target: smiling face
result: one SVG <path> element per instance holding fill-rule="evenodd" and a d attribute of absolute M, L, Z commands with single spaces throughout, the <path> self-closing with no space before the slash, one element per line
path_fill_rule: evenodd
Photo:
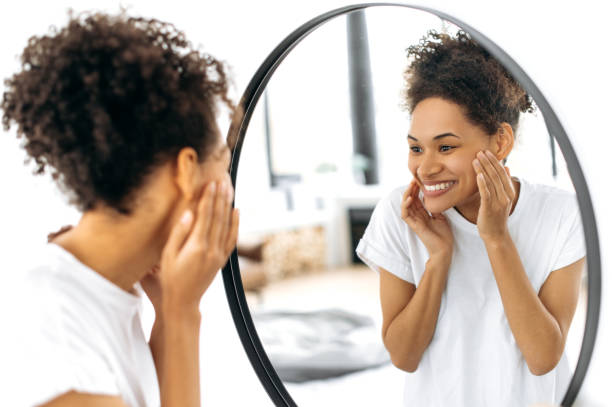
<path fill-rule="evenodd" d="M 424 206 L 430 213 L 439 213 L 452 207 L 466 208 L 479 205 L 479 196 L 475 173 L 472 162 L 479 151 L 489 149 L 495 153 L 495 138 L 487 134 L 481 127 L 470 122 L 464 114 L 461 106 L 441 98 L 433 97 L 423 100 L 414 107 L 408 141 L 410 150 L 408 164 L 410 170 L 419 183 L 424 197 Z"/>

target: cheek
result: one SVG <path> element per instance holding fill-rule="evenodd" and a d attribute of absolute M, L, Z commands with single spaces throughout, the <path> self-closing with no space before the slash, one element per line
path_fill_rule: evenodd
<path fill-rule="evenodd" d="M 202 184 L 208 184 L 212 182 L 224 182 L 231 183 L 231 179 L 226 167 L 222 164 L 215 163 L 203 166 L 201 170 L 201 174 Z"/>
<path fill-rule="evenodd" d="M 445 160 L 445 166 L 449 171 L 459 178 L 464 180 L 464 182 L 471 179 L 475 180 L 476 175 L 472 163 L 473 157 L 469 154 L 463 154 L 459 155 L 449 156 L 447 160 Z"/>
<path fill-rule="evenodd" d="M 415 178 L 416 176 L 416 172 L 418 167 L 418 163 L 417 160 L 410 158 L 408 160 L 408 168 L 411 173 Z"/>
<path fill-rule="evenodd" d="M 472 159 L 467 159 L 461 163 L 457 163 L 454 169 L 456 175 L 458 175 L 464 186 L 464 189 L 468 189 L 471 194 L 477 190 L 476 173 L 473 167 L 472 163 Z"/>

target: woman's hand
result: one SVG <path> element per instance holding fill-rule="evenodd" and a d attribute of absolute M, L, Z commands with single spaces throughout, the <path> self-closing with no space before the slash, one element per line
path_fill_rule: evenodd
<path fill-rule="evenodd" d="M 188 210 L 172 230 L 161 256 L 159 276 L 161 289 L 163 293 L 162 301 L 164 306 L 169 306 L 175 309 L 198 308 L 200 299 L 212 281 L 217 272 L 226 262 L 237 241 L 239 219 L 237 209 L 231 209 L 232 195 L 232 187 L 227 183 L 221 182 L 207 185 L 197 207 L 195 215 Z"/>
<path fill-rule="evenodd" d="M 419 197 L 419 187 L 414 178 L 403 195 L 401 206 L 401 217 L 418 236 L 425 246 L 429 253 L 430 257 L 441 254 L 449 258 L 452 253 L 453 245 L 453 235 L 449 224 L 446 218 L 441 214 L 434 214 L 430 215 L 425 209 Z"/>
<path fill-rule="evenodd" d="M 481 237 L 485 242 L 508 237 L 507 221 L 512 209 L 516 193 L 507 167 L 503 167 L 493 154 L 488 150 L 483 153 L 482 151 L 477 154 L 477 158 L 473 162 L 473 166 L 477 174 L 477 183 L 481 199 L 477 220 L 477 226 Z"/>

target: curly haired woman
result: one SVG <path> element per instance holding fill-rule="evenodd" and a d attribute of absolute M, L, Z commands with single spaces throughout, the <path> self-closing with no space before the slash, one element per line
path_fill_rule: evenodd
<path fill-rule="evenodd" d="M 432 32 L 417 45 L 409 48 L 410 64 L 406 72 L 406 106 L 411 114 L 408 166 L 413 178 L 408 187 L 397 188 L 378 204 L 357 250 L 360 257 L 380 274 L 380 293 L 383 316 L 383 340 L 394 364 L 406 372 L 404 398 L 406 406 L 527 406 L 535 402 L 559 404 L 569 382 L 569 367 L 564 352 L 565 341 L 576 307 L 585 255 L 580 216 L 574 195 L 550 186 L 538 185 L 512 176 L 504 164 L 513 147 L 520 113 L 533 111 L 532 100 L 499 62 L 461 30 L 454 36 Z"/>
<path fill-rule="evenodd" d="M 200 401 L 199 358 L 200 299 L 236 244 L 239 213 L 232 209 L 233 191 L 227 172 L 230 154 L 216 124 L 219 101 L 235 111 L 227 96 L 225 67 L 212 57 L 194 50 L 183 34 L 172 25 L 155 20 L 98 14 L 73 15 L 66 26 L 50 34 L 31 38 L 22 54 L 22 69 L 8 80 L 2 102 L 4 128 L 8 130 L 14 123 L 28 155 L 35 161 L 38 174 L 48 170 L 83 213 L 78 225 L 50 236 L 50 243 L 35 255 L 37 265 L 24 272 L 20 296 L 29 311 L 10 332 L 15 336 L 14 365 L 3 361 L 2 369 L 12 374 L 10 390 L 2 392 L 3 405 L 19 406 L 198 406 Z M 141 290 L 145 291 L 155 307 L 156 319 L 148 344 L 140 322 Z"/>

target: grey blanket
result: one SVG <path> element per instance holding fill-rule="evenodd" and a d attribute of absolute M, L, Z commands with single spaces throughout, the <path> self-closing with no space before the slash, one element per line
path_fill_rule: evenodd
<path fill-rule="evenodd" d="M 327 309 L 318 311 L 302 312 L 287 311 L 259 312 L 253 314 L 253 320 L 268 357 L 282 380 L 290 382 L 300 382 L 333 377 L 378 366 L 390 361 L 389 356 L 382 342 L 381 334 L 370 317 L 353 313 L 339 309 Z"/>

